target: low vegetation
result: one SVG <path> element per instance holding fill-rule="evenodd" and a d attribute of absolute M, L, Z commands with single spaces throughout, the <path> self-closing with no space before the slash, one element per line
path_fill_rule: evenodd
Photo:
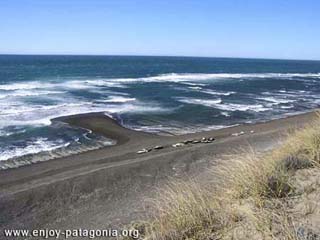
<path fill-rule="evenodd" d="M 280 146 L 266 153 L 257 153 L 251 150 L 233 157 L 223 165 L 211 171 L 211 178 L 204 183 L 195 179 L 187 181 L 173 181 L 160 191 L 153 201 L 154 209 L 152 221 L 133 225 L 140 230 L 142 239 L 158 240 L 211 239 L 307 239 L 320 239 L 319 231 L 320 215 L 317 211 L 320 193 L 320 119 L 304 128 L 291 133 Z"/>

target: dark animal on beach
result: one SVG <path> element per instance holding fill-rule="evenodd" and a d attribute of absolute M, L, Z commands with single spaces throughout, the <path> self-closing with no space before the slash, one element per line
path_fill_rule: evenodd
<path fill-rule="evenodd" d="M 156 146 L 152 149 L 159 150 L 165 148 L 162 146 Z"/>

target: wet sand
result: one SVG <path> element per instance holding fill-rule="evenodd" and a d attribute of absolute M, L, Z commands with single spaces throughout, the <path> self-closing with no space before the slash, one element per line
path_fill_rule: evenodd
<path fill-rule="evenodd" d="M 251 146 L 258 150 L 266 150 L 279 143 L 283 134 L 294 128 L 301 127 L 315 118 L 317 114 L 313 112 L 257 124 L 248 124 L 224 129 L 177 136 L 161 136 L 127 129 L 121 126 L 114 120 L 101 113 L 96 113 L 68 116 L 52 120 L 59 121 L 78 127 L 86 128 L 117 141 L 116 145 L 92 151 L 8 170 L 0 171 L 0 229 L 8 227 L 13 228 L 37 228 L 47 226 L 59 228 L 73 228 L 77 227 L 94 228 L 100 228 L 125 224 L 144 215 L 147 211 L 141 201 L 152 193 L 154 189 L 167 179 L 174 176 L 181 177 L 188 176 L 200 173 L 207 165 L 218 164 L 221 159 L 221 155 L 233 153 L 240 148 Z M 215 141 L 209 143 L 189 144 L 175 149 L 172 144 L 191 139 L 200 139 L 204 137 L 214 137 Z M 138 155 L 137 151 L 143 148 L 151 148 L 157 145 L 163 146 L 165 148 Z M 239 136 L 232 136 L 233 133 L 245 132 Z"/>

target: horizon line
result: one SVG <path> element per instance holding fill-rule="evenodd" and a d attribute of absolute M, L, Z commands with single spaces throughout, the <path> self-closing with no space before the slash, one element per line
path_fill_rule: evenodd
<path fill-rule="evenodd" d="M 89 56 L 95 57 L 93 56 L 110 57 L 168 57 L 177 58 L 181 57 L 188 58 L 216 58 L 233 59 L 237 59 L 268 60 L 273 60 L 294 61 L 320 61 L 320 59 L 309 59 L 287 58 L 279 58 L 257 57 L 234 57 L 212 56 L 205 56 L 183 55 L 163 55 L 135 54 L 82 54 L 60 53 L 0 53 L 0 56 L 81 56 L 85 57 L 86 56 L 91 57 Z"/>

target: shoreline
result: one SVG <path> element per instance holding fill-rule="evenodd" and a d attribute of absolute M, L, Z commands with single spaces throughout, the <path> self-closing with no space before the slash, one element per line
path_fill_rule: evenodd
<path fill-rule="evenodd" d="M 314 111 L 285 117 L 263 122 L 255 123 L 245 123 L 230 127 L 180 135 L 174 135 L 166 136 L 140 131 L 138 131 L 123 127 L 119 122 L 101 112 L 79 114 L 55 118 L 50 121 L 54 122 L 58 122 L 71 125 L 79 128 L 83 128 L 111 139 L 117 143 L 99 149 L 83 152 L 32 164 L 26 165 L 16 168 L 12 168 L 0 171 L 0 180 L 2 175 L 9 177 L 7 181 L 2 178 L 0 181 L 0 188 L 11 181 L 11 172 L 26 172 L 25 169 L 32 168 L 42 171 L 42 165 L 47 165 L 56 168 L 57 162 L 61 163 L 68 161 L 67 168 L 73 167 L 78 167 L 94 162 L 102 162 L 109 157 L 114 157 L 119 154 L 122 155 L 133 154 L 135 158 L 142 156 L 135 153 L 143 148 L 151 148 L 157 145 L 162 145 L 167 147 L 175 143 L 193 139 L 200 139 L 203 137 L 215 137 L 214 145 L 218 141 L 225 138 L 246 137 L 251 136 L 250 131 L 254 131 L 253 135 L 257 133 L 266 133 L 274 131 L 272 128 L 273 126 L 280 130 L 291 128 L 297 128 L 302 126 L 311 119 L 315 118 L 317 114 L 315 109 Z M 180 150 L 186 148 L 174 148 L 170 147 L 165 150 Z M 241 136 L 232 136 L 232 134 L 244 132 Z M 78 157 L 82 165 L 74 163 Z M 34 175 L 38 175 L 37 171 L 33 171 Z M 117 160 L 111 160 L 110 162 L 118 161 L 118 157 Z M 91 159 L 86 162 L 86 158 Z"/>
<path fill-rule="evenodd" d="M 261 124 L 277 120 L 285 119 L 302 115 L 306 115 L 314 113 L 320 111 L 320 107 L 312 110 L 288 113 L 281 115 L 276 115 L 275 117 L 268 119 L 258 120 L 254 122 L 249 121 L 240 123 L 236 123 L 231 125 L 227 125 L 220 128 L 214 128 L 215 125 L 212 124 L 213 128 L 208 130 L 205 128 L 199 131 L 193 132 L 189 132 L 178 134 L 164 132 L 168 134 L 162 134 L 162 131 L 156 132 L 150 132 L 141 130 L 137 130 L 133 128 L 128 127 L 121 124 L 120 121 L 102 111 L 96 112 L 82 113 L 57 117 L 50 119 L 51 123 L 58 122 L 58 123 L 67 124 L 74 126 L 78 128 L 82 128 L 88 131 L 92 131 L 91 129 L 81 126 L 81 124 L 77 124 L 76 121 L 82 118 L 103 116 L 107 118 L 109 123 L 110 122 L 123 128 L 131 131 L 140 132 L 153 135 L 165 137 L 173 137 L 186 135 L 193 134 L 202 133 L 210 131 L 216 131 L 236 127 L 248 125 L 252 125 Z"/>
<path fill-rule="evenodd" d="M 245 124 L 238 126 L 216 130 L 173 136 L 161 136 L 149 133 L 131 130 L 123 127 L 116 121 L 100 113 L 81 114 L 54 119 L 52 121 L 62 121 L 72 125 L 88 129 L 118 141 L 118 144 L 95 150 L 24 166 L 17 168 L 0 171 L 0 227 L 18 228 L 22 226 L 36 228 L 44 224 L 63 227 L 85 226 L 83 222 L 75 220 L 75 215 L 95 219 L 97 214 L 103 216 L 104 221 L 112 225 L 118 225 L 128 222 L 139 215 L 132 207 L 141 205 L 137 199 L 146 195 L 167 178 L 174 176 L 192 175 L 208 164 L 213 162 L 217 164 L 223 160 L 219 157 L 223 154 L 229 154 L 237 149 L 251 146 L 255 149 L 260 150 L 270 149 L 279 142 L 286 132 L 303 126 L 317 117 L 316 111 L 255 124 Z M 189 144 L 185 146 L 174 148 L 172 144 L 192 139 L 198 139 L 214 137 L 215 141 L 211 143 Z M 143 148 L 151 148 L 157 145 L 165 146 L 160 150 L 156 150 L 143 154 L 136 153 Z M 70 209 L 71 206 L 80 212 L 76 214 Z M 232 136 L 233 133 L 246 132 L 237 136 Z M 51 211 L 49 218 L 47 211 Z M 92 201 L 96 203 L 91 207 Z"/>
<path fill-rule="evenodd" d="M 245 122 L 222 127 L 220 128 L 205 129 L 195 132 L 177 134 L 165 132 L 167 134 L 161 134 L 164 132 L 150 132 L 141 130 L 137 130 L 129 127 L 123 126 L 120 121 L 110 116 L 104 112 L 98 112 L 82 113 L 78 114 L 61 116 L 50 119 L 51 124 L 66 124 L 72 127 L 85 130 L 89 132 L 93 132 L 98 135 L 105 137 L 110 140 L 110 144 L 98 147 L 92 149 L 88 148 L 89 149 L 84 148 L 77 151 L 72 151 L 68 154 L 67 149 L 64 153 L 60 148 L 53 152 L 53 155 L 46 151 L 10 159 L 0 162 L 0 171 L 6 171 L 13 169 L 24 167 L 35 164 L 38 164 L 45 161 L 51 161 L 72 156 L 103 149 L 122 145 L 128 142 L 130 137 L 137 135 L 136 133 L 142 133 L 140 137 L 152 136 L 165 138 L 167 137 L 171 138 L 175 137 L 179 138 L 179 137 L 203 134 L 209 132 L 213 132 L 223 131 L 227 129 L 232 129 L 238 127 L 251 126 L 266 123 L 277 120 L 285 119 L 301 115 L 309 114 L 317 111 L 317 109 L 309 110 L 310 111 L 291 113 L 265 120 L 259 120 L 255 122 Z M 104 124 L 108 125 L 108 129 L 104 129 L 94 124 L 89 124 L 96 119 L 103 117 Z M 43 159 L 41 159 L 41 154 L 43 154 Z"/>

